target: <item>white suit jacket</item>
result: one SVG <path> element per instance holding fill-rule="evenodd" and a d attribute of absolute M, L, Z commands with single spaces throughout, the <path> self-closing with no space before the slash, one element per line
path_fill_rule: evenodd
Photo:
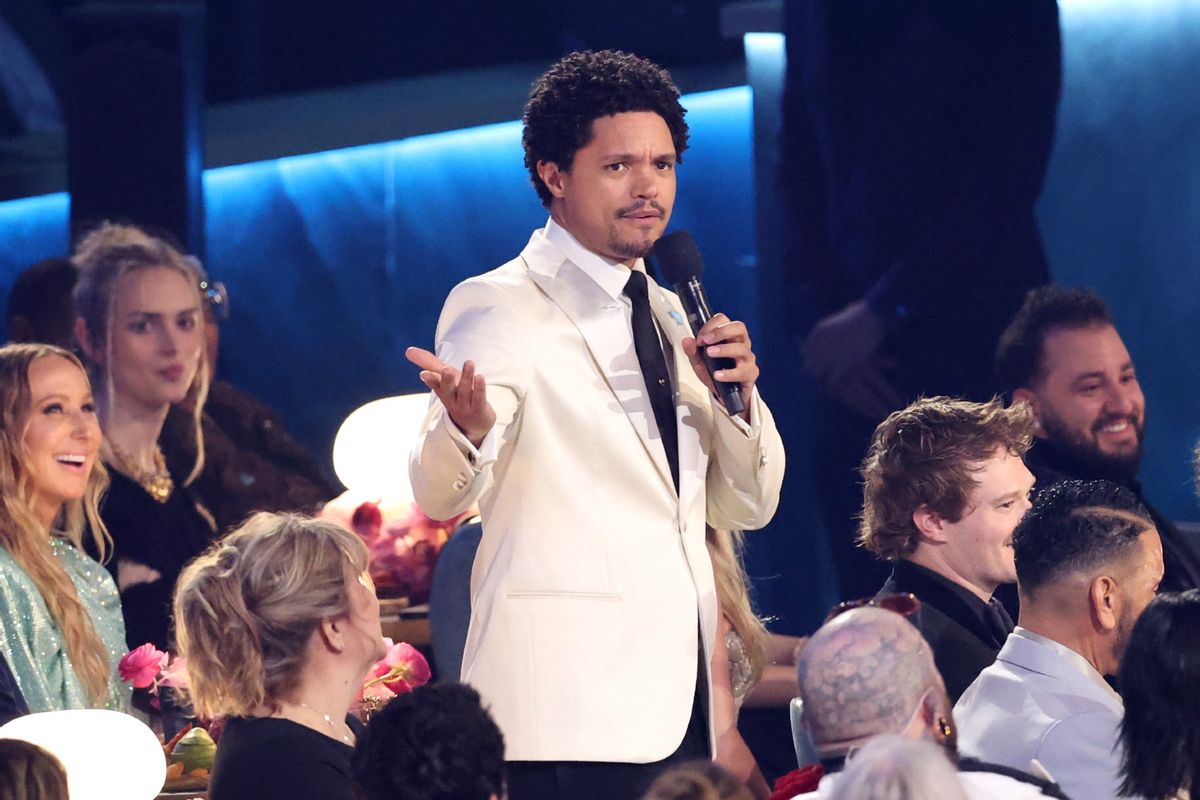
<path fill-rule="evenodd" d="M 782 445 L 765 404 L 754 394 L 749 435 L 720 409 L 694 373 L 679 343 L 688 332 L 674 295 L 651 283 L 651 308 L 674 351 L 680 482 L 677 495 L 645 391 L 624 310 L 539 230 L 517 259 L 455 287 L 444 306 L 435 337 L 438 357 L 456 367 L 471 358 L 485 377 L 499 419 L 477 454 L 464 455 L 462 438 L 435 397 L 410 463 L 415 499 L 434 518 L 451 516 L 479 501 L 484 531 L 471 576 L 472 614 L 460 677 L 478 689 L 504 733 L 508 760 L 578 760 L 645 763 L 663 759 L 679 746 L 690 717 L 696 687 L 698 626 L 707 663 L 717 627 L 717 603 L 703 526 L 756 529 L 768 523 L 776 507 L 785 463 Z"/>
<path fill-rule="evenodd" d="M 1008 637 L 994 664 L 985 669 L 958 700 L 953 712 L 959 729 L 959 750 L 966 755 L 1038 775 L 1031 763 L 1035 758 L 1069 797 L 1090 800 L 1107 800 L 1118 797 L 1121 750 L 1117 739 L 1124 709 L 1120 698 L 1081 655 L 1050 639 L 1019 627 Z"/>

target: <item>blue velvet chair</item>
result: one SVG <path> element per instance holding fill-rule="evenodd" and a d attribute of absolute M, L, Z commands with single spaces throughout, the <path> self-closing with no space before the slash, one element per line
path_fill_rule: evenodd
<path fill-rule="evenodd" d="M 433 572 L 429 608 L 431 643 L 438 680 L 442 682 L 457 681 L 461 673 L 462 659 L 470 618 L 470 580 L 474 558 L 482 536 L 482 524 L 476 521 L 459 527 L 451 536 L 441 550 Z"/>

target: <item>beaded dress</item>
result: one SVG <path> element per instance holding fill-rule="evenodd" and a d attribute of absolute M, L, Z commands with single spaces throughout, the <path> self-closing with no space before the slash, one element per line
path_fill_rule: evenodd
<path fill-rule="evenodd" d="M 735 705 L 735 710 L 739 710 L 746 696 L 753 687 L 754 683 L 753 674 L 753 667 L 743 641 L 736 631 L 731 629 L 725 635 L 725 642 L 729 663 L 729 673 L 732 693 Z"/>
<path fill-rule="evenodd" d="M 69 659 L 64 638 L 34 582 L 4 547 L 0 547 L 0 647 L 32 712 L 93 707 L 84 687 Z M 51 549 L 73 581 L 79 599 L 91 615 L 93 625 L 103 644 L 111 667 L 107 697 L 103 707 L 119 711 L 129 711 L 131 689 L 121 681 L 117 665 L 126 651 L 124 623 L 116 585 L 105 568 L 63 538 L 51 536 Z"/>

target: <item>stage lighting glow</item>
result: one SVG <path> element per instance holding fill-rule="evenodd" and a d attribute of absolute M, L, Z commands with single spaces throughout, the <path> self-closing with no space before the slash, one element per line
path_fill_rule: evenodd
<path fill-rule="evenodd" d="M 299 179 L 325 171 L 346 171 L 371 168 L 392 159 L 407 161 L 416 168 L 425 156 L 457 151 L 475 155 L 507 153 L 520 158 L 521 123 L 514 121 L 423 135 L 395 141 L 371 144 L 250 163 L 209 169 L 203 174 L 206 200 L 216 193 L 236 191 L 240 185 L 261 181 L 270 173 L 278 170 L 286 176 Z"/>
<path fill-rule="evenodd" d="M 784 33 L 753 32 L 744 34 L 743 41 L 745 55 L 748 62 L 757 62 L 752 68 L 756 68 L 760 65 L 764 68 L 776 70 L 782 75 L 786 57 Z"/>
<path fill-rule="evenodd" d="M 37 217 L 61 216 L 65 221 L 69 208 L 69 195 L 65 192 L 42 195 L 0 202 L 0 225 L 7 227 L 13 225 L 19 225 Z"/>
<path fill-rule="evenodd" d="M 1196 9 L 1196 0 L 1059 0 L 1060 8 L 1065 12 L 1085 11 L 1090 12 L 1154 12 Z"/>
<path fill-rule="evenodd" d="M 430 396 L 427 392 L 383 398 L 367 403 L 351 413 L 343 423 L 334 440 L 332 457 L 335 473 L 353 497 L 363 500 L 394 502 L 409 502 L 413 500 L 407 465 L 408 456 L 419 435 L 421 424 L 428 411 Z"/>

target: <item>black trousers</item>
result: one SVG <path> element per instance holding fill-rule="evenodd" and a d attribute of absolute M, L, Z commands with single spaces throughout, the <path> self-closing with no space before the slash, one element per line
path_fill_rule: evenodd
<path fill-rule="evenodd" d="M 708 730 L 706 665 L 700 648 L 696 691 L 690 720 L 681 743 L 674 753 L 661 761 L 645 764 L 569 761 L 508 761 L 508 800 L 640 800 L 658 775 L 675 766 L 691 761 L 711 759 Z"/>

